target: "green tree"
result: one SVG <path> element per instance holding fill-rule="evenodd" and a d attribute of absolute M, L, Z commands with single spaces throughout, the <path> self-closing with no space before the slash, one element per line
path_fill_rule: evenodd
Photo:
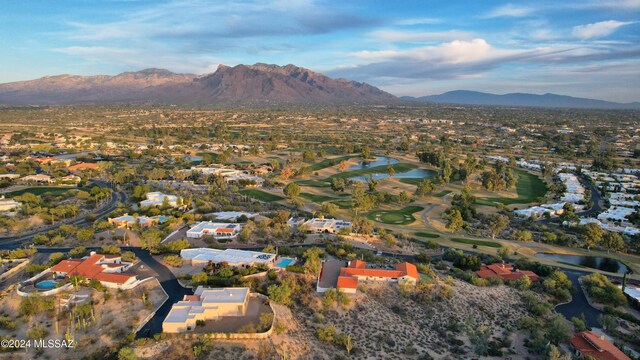
<path fill-rule="evenodd" d="M 428 194 L 432 194 L 436 189 L 436 187 L 431 180 L 427 179 L 422 179 L 417 185 L 416 191 L 416 195 L 423 196 Z"/>
<path fill-rule="evenodd" d="M 492 239 L 495 239 L 496 235 L 500 234 L 509 224 L 509 222 L 510 222 L 508 217 L 504 215 L 495 215 L 490 218 L 489 223 L 489 228 Z"/>
<path fill-rule="evenodd" d="M 604 234 L 604 230 L 597 224 L 593 223 L 589 223 L 582 226 L 583 240 L 589 252 L 591 247 L 596 246 L 601 243 Z"/>
<path fill-rule="evenodd" d="M 82 230 L 78 230 L 76 234 L 77 239 L 82 242 L 85 242 L 89 240 L 93 237 L 94 233 L 92 229 L 80 229 Z"/>
<path fill-rule="evenodd" d="M 461 212 L 457 209 L 451 209 L 445 213 L 444 217 L 447 221 L 446 228 L 454 232 L 459 230 L 463 228 L 466 224 L 462 217 Z"/>
<path fill-rule="evenodd" d="M 294 182 L 292 182 L 285 186 L 283 190 L 284 194 L 291 199 L 293 199 L 299 196 L 301 191 L 300 186 Z"/>
<path fill-rule="evenodd" d="M 613 232 L 606 232 L 603 237 L 603 241 L 602 242 L 608 253 L 611 251 L 617 252 L 623 250 L 625 245 L 624 241 L 622 237 L 619 233 Z"/>
<path fill-rule="evenodd" d="M 570 336 L 570 329 L 564 316 L 560 314 L 556 314 L 547 319 L 545 326 L 547 332 L 547 336 L 550 341 L 556 345 L 562 342 L 566 342 Z"/>
<path fill-rule="evenodd" d="M 137 357 L 133 349 L 129 347 L 122 347 L 118 352 L 118 360 L 137 360 Z"/>
<path fill-rule="evenodd" d="M 371 153 L 370 149 L 368 145 L 366 145 L 362 147 L 361 151 L 361 155 L 364 160 L 370 159 L 371 157 Z"/>
<path fill-rule="evenodd" d="M 398 195 L 397 202 L 400 204 L 406 204 L 410 202 L 411 200 L 409 196 L 406 191 L 401 191 Z"/>

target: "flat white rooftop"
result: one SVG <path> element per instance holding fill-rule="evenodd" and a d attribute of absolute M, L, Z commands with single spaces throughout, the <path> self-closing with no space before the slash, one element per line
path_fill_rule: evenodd
<path fill-rule="evenodd" d="M 275 254 L 252 251 L 248 251 L 235 249 L 228 249 L 222 250 L 206 248 L 197 248 L 193 249 L 182 249 L 179 255 L 184 259 L 200 262 L 208 262 L 210 261 L 215 263 L 226 262 L 232 265 L 250 264 L 259 263 L 269 263 L 275 258 Z"/>

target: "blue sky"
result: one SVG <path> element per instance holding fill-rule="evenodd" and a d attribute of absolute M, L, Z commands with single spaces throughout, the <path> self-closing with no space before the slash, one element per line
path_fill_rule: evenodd
<path fill-rule="evenodd" d="M 85 75 L 112 74 L 152 67 L 165 68 L 172 71 L 200 74 L 213 72 L 219 64 L 234 65 L 261 62 L 284 65 L 291 63 L 333 76 L 365 81 L 397 95 L 428 95 L 459 89 L 504 93 L 510 92 L 555 93 L 624 102 L 640 101 L 640 0 L 602 0 L 509 2 L 488 0 L 476 1 L 414 1 L 410 0 L 324 1 L 302 0 L 228 1 L 185 0 L 181 1 L 47 1 L 41 0 L 19 1 L 0 0 L 0 47 L 4 50 L 0 60 L 0 83 L 65 73 Z"/>

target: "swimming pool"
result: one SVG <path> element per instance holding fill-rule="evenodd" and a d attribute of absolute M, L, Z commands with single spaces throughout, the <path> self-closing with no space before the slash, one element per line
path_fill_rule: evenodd
<path fill-rule="evenodd" d="M 295 259 L 289 258 L 281 258 L 275 265 L 276 267 L 285 268 L 295 262 Z"/>
<path fill-rule="evenodd" d="M 45 280 L 35 284 L 35 287 L 38 289 L 44 290 L 48 290 L 52 289 L 56 287 L 57 282 L 53 280 Z"/>

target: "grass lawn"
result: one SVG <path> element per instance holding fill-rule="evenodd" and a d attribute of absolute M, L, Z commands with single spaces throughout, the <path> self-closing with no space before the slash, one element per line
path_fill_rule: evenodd
<path fill-rule="evenodd" d="M 483 198 L 476 201 L 477 204 L 493 206 L 496 203 L 501 203 L 506 205 L 515 204 L 522 204 L 534 202 L 536 198 L 542 197 L 546 194 L 547 190 L 546 184 L 537 176 L 520 169 L 512 169 L 518 176 L 518 180 L 516 186 L 517 198 L 504 198 L 500 197 L 494 198 Z"/>
<path fill-rule="evenodd" d="M 334 166 L 341 162 L 341 161 L 356 157 L 358 157 L 354 155 L 350 155 L 352 156 L 344 156 L 336 158 L 326 159 L 314 164 L 310 165 L 308 168 L 312 171 L 318 171 L 329 167 Z"/>
<path fill-rule="evenodd" d="M 326 181 L 329 181 L 333 178 L 351 178 L 364 175 L 376 173 L 387 173 L 387 165 L 380 165 L 382 166 L 371 167 L 373 168 L 360 169 L 338 173 L 333 175 L 326 179 Z M 405 163 L 398 163 L 393 165 L 396 173 L 401 173 L 409 171 L 419 167 L 413 164 Z"/>
<path fill-rule="evenodd" d="M 490 241 L 477 240 L 458 238 L 452 238 L 451 241 L 454 242 L 468 244 L 480 246 L 483 246 L 495 248 L 501 248 L 502 246 L 501 244 L 496 242 Z"/>
<path fill-rule="evenodd" d="M 336 198 L 330 197 L 325 195 L 321 195 L 308 193 L 301 193 L 300 196 L 301 197 L 316 203 L 321 203 L 333 200 L 336 200 Z"/>
<path fill-rule="evenodd" d="M 35 195 L 41 195 L 45 193 L 51 193 L 57 195 L 64 193 L 70 190 L 75 190 L 90 191 L 91 189 L 86 187 L 82 188 L 72 187 L 32 187 L 10 192 L 4 193 L 5 196 L 11 197 L 20 196 L 26 193 L 31 193 Z"/>
<path fill-rule="evenodd" d="M 330 185 L 332 184 L 322 181 L 320 181 L 311 179 L 309 180 L 304 180 L 296 181 L 297 184 L 301 186 L 307 186 L 311 187 L 324 188 L 332 186 Z"/>
<path fill-rule="evenodd" d="M 441 235 L 429 233 L 423 232 L 417 232 L 413 235 L 420 237 L 427 238 L 439 238 L 440 236 Z"/>
<path fill-rule="evenodd" d="M 240 193 L 251 197 L 260 201 L 267 202 L 272 202 L 282 200 L 285 198 L 279 196 L 268 193 L 260 190 L 254 189 L 243 189 L 245 190 L 240 190 Z"/>
<path fill-rule="evenodd" d="M 398 180 L 402 183 L 408 184 L 411 185 L 417 185 L 420 181 L 424 180 L 421 178 L 401 178 Z"/>
<path fill-rule="evenodd" d="M 439 197 L 439 198 L 443 197 L 452 192 L 451 190 L 444 190 L 437 193 L 433 194 L 434 197 Z"/>
<path fill-rule="evenodd" d="M 195 154 L 197 155 L 195 156 L 202 157 L 204 162 L 215 162 L 217 159 L 219 155 L 217 153 L 207 152 L 200 152 Z"/>
<path fill-rule="evenodd" d="M 352 207 L 352 202 L 350 199 L 347 199 L 343 200 L 335 200 L 330 202 L 338 206 L 339 208 L 344 209 L 351 209 Z"/>
<path fill-rule="evenodd" d="M 416 219 L 412 214 L 416 212 L 420 211 L 424 209 L 423 207 L 415 206 L 408 206 L 399 210 L 378 210 L 370 212 L 367 216 L 368 219 L 387 224 L 396 225 L 405 225 L 413 223 Z"/>

